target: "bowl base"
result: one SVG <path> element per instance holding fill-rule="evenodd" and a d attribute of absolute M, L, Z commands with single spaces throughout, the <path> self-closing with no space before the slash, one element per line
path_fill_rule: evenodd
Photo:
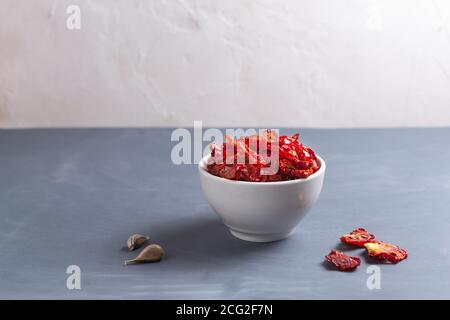
<path fill-rule="evenodd" d="M 281 240 L 288 237 L 288 236 L 294 231 L 290 230 L 287 232 L 277 233 L 265 234 L 261 234 L 247 233 L 230 229 L 229 229 L 232 235 L 239 239 L 252 242 L 272 242 L 274 241 Z"/>

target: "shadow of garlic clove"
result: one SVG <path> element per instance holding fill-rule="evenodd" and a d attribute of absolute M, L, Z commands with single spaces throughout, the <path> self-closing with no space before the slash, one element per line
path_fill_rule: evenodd
<path fill-rule="evenodd" d="M 143 243 L 149 239 L 150 239 L 150 237 L 140 234 L 134 234 L 130 236 L 127 241 L 127 246 L 130 251 L 132 251 L 140 247 Z"/>
<path fill-rule="evenodd" d="M 125 261 L 125 265 L 127 265 L 137 263 L 156 262 L 160 261 L 165 254 L 165 253 L 161 246 L 160 246 L 156 244 L 151 244 L 143 249 L 138 255 L 135 259 Z"/>

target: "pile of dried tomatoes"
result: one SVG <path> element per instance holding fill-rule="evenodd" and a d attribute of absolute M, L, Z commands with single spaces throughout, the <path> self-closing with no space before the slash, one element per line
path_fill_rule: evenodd
<path fill-rule="evenodd" d="M 395 264 L 408 257 L 408 252 L 396 245 L 390 244 L 382 241 L 376 240 L 374 235 L 362 228 L 358 228 L 350 233 L 343 235 L 340 239 L 343 243 L 354 246 L 367 248 L 368 256 L 377 259 L 390 262 Z M 356 269 L 360 264 L 360 258 L 349 256 L 338 250 L 333 250 L 324 258 L 334 265 L 339 271 L 348 271 Z"/>
<path fill-rule="evenodd" d="M 275 131 L 267 130 L 259 135 L 247 136 L 235 139 L 226 135 L 226 140 L 221 146 L 211 145 L 211 156 L 207 165 L 207 170 L 212 174 L 216 176 L 232 180 L 256 182 L 269 182 L 282 181 L 306 178 L 320 169 L 320 162 L 312 149 L 304 145 L 300 142 L 298 133 L 291 136 L 279 136 Z M 275 170 L 262 173 L 262 168 L 270 168 L 273 161 L 276 161 Z"/>

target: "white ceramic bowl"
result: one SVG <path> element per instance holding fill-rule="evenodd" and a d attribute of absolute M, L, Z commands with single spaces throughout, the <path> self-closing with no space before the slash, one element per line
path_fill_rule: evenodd
<path fill-rule="evenodd" d="M 258 242 L 268 242 L 282 239 L 287 237 L 311 208 L 318 198 L 322 188 L 326 167 L 324 160 L 318 156 L 321 165 L 319 170 L 305 179 L 301 179 L 277 182 L 256 182 L 234 181 L 212 175 L 206 170 L 207 156 L 200 161 L 199 166 L 200 181 L 206 199 L 219 217 L 235 237 L 244 240 Z"/>

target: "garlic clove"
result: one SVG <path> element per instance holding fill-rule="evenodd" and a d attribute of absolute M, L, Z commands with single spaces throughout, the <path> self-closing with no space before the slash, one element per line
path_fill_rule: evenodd
<path fill-rule="evenodd" d="M 161 246 L 160 246 L 156 244 L 151 244 L 143 249 L 138 255 L 137 257 L 131 260 L 129 260 L 125 261 L 125 265 L 136 263 L 156 262 L 161 260 L 165 253 Z"/>
<path fill-rule="evenodd" d="M 140 247 L 143 243 L 149 239 L 150 239 L 150 237 L 140 234 L 134 234 L 130 236 L 127 241 L 127 246 L 130 251 L 132 251 Z"/>

